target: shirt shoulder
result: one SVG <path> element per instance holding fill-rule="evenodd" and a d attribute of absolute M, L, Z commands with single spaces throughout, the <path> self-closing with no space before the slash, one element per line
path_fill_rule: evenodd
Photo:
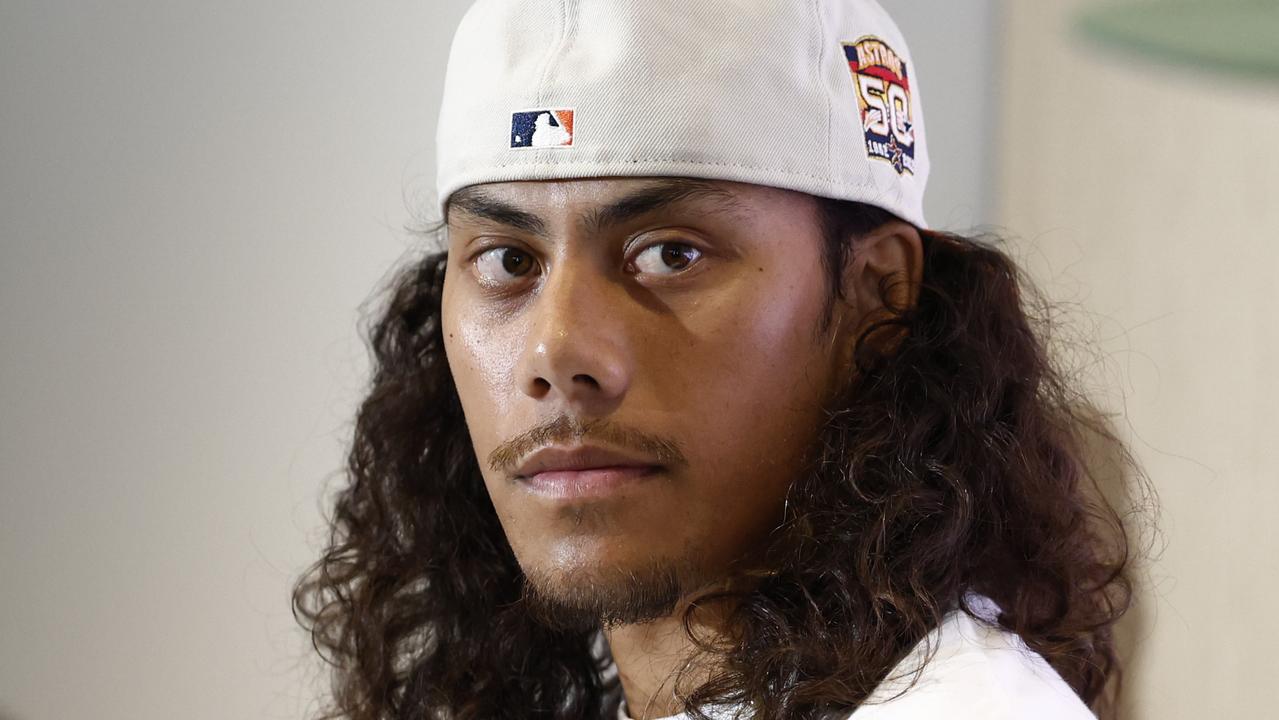
<path fill-rule="evenodd" d="M 1032 717 L 1041 720 L 1095 720 L 1095 716 L 1073 690 L 1040 654 L 1028 647 L 1016 633 L 973 618 L 961 610 L 953 610 L 929 636 L 937 652 L 924 666 L 917 683 L 908 689 L 926 649 L 924 641 L 896 666 L 862 706 L 849 715 L 849 720 L 920 720 L 943 717 L 955 720 L 1009 720 Z M 969 600 L 981 616 L 993 618 L 999 609 L 988 599 L 977 595 Z"/>

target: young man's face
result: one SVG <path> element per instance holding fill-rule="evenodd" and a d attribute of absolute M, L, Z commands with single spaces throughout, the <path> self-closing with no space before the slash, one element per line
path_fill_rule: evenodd
<path fill-rule="evenodd" d="M 822 406 L 839 376 L 837 344 L 817 332 L 828 294 L 815 201 L 808 195 L 748 184 L 651 178 L 490 183 L 472 187 L 449 205 L 449 259 L 443 295 L 443 326 L 447 356 L 489 495 L 536 600 L 568 624 L 647 619 L 669 613 L 681 594 L 720 577 L 735 559 L 752 557 L 767 534 L 781 522 L 784 498 L 822 418 Z M 562 481 L 629 478 L 612 489 L 587 497 L 554 497 L 535 492 L 528 478 L 516 477 L 528 454 L 550 444 L 572 449 L 583 444 L 604 446 L 655 468 L 544 475 Z"/>

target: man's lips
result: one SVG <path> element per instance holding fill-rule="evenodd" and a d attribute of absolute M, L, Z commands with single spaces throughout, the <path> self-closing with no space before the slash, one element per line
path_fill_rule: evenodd
<path fill-rule="evenodd" d="M 570 500 L 604 496 L 652 476 L 664 469 L 663 462 L 654 456 L 592 443 L 583 443 L 574 445 L 549 445 L 538 449 L 525 457 L 516 469 L 514 478 L 522 488 L 534 494 L 557 500 Z"/>
<path fill-rule="evenodd" d="M 542 471 L 530 476 L 520 478 L 520 482 L 532 493 L 549 499 L 560 500 L 575 500 L 604 497 L 660 473 L 662 468 L 656 465 L 617 465 L 575 469 L 553 469 Z"/>

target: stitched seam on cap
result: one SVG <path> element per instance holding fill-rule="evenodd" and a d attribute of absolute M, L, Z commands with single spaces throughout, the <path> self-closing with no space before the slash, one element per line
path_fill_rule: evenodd
<path fill-rule="evenodd" d="M 573 165 L 581 164 L 588 165 L 634 164 L 653 162 L 680 163 L 695 165 L 702 165 L 740 168 L 818 180 L 829 183 L 843 184 L 824 176 L 773 168 L 737 163 L 692 160 L 676 157 L 654 157 L 650 158 L 626 159 L 595 161 L 578 161 L 566 164 Z M 506 163 L 488 164 L 485 168 L 498 168 L 528 166 L 544 164 L 550 166 L 558 166 L 566 163 L 545 162 L 531 159 L 526 161 Z M 855 184 L 860 187 L 875 187 L 875 183 L 871 182 Z"/>
<path fill-rule="evenodd" d="M 575 43 L 578 33 L 579 21 L 581 13 L 580 6 L 580 0 L 566 0 L 566 28 L 563 40 L 561 46 L 561 51 L 567 50 Z M 561 52 L 561 56 L 566 53 Z"/>
<path fill-rule="evenodd" d="M 559 35 L 544 59 L 537 87 L 536 106 L 540 107 L 544 104 L 546 80 L 552 62 L 560 52 L 567 32 L 567 12 L 565 0 L 560 0 L 558 4 L 560 11 L 560 18 Z"/>
<path fill-rule="evenodd" d="M 824 83 L 824 59 L 828 40 L 824 15 L 820 6 L 820 0 L 812 0 L 810 7 L 815 17 L 819 33 L 818 43 L 818 58 L 814 68 L 814 78 L 813 87 L 819 88 L 826 102 L 826 135 L 825 146 L 826 176 L 833 179 L 833 149 L 831 144 L 832 106 L 830 94 Z"/>

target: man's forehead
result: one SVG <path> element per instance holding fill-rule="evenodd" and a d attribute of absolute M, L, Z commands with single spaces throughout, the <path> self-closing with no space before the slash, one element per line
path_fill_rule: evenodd
<path fill-rule="evenodd" d="M 731 181 L 678 177 L 609 177 L 559 180 L 530 180 L 477 184 L 460 189 L 448 201 L 449 220 L 481 220 L 515 226 L 534 233 L 545 232 L 544 216 L 565 212 L 583 216 L 592 229 L 597 230 L 641 215 L 694 202 L 700 211 L 733 213 L 744 217 L 750 214 L 753 197 L 761 191 L 776 190 Z"/>
<path fill-rule="evenodd" d="M 450 206 L 466 206 L 468 199 L 483 198 L 530 205 L 603 204 L 641 193 L 648 195 L 662 193 L 676 199 L 700 199 L 740 202 L 741 197 L 750 193 L 749 185 L 729 181 L 681 177 L 647 176 L 643 177 L 603 177 L 539 180 L 524 180 L 482 183 L 465 187 L 457 191 L 450 199 Z"/>

